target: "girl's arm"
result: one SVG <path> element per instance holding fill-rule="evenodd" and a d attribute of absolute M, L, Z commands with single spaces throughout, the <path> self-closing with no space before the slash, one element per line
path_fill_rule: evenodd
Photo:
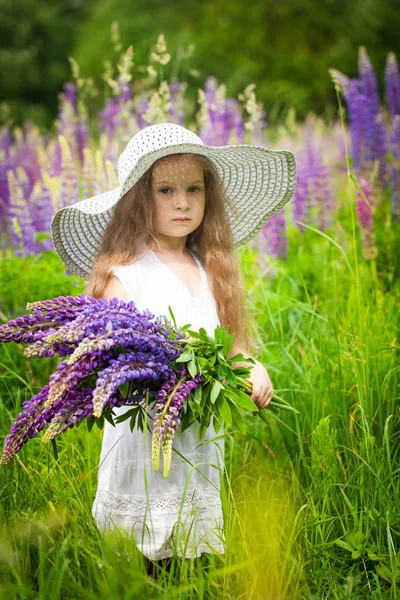
<path fill-rule="evenodd" d="M 105 288 L 102 297 L 103 297 L 110 301 L 115 297 L 126 302 L 128 301 L 128 298 L 119 279 L 114 275 L 113 275 L 108 283 Z"/>

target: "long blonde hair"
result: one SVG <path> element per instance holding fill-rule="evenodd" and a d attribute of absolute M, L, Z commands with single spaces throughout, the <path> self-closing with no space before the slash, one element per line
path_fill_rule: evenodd
<path fill-rule="evenodd" d="M 244 284 L 241 273 L 240 262 L 236 253 L 232 234 L 224 205 L 231 205 L 214 164 L 203 155 L 180 153 L 173 156 L 179 157 L 185 155 L 195 157 L 204 168 L 206 198 L 204 217 L 199 227 L 187 236 L 187 248 L 199 255 L 204 265 L 216 303 L 217 311 L 221 326 L 229 328 L 230 333 L 235 333 L 235 344 L 248 353 L 260 351 L 251 335 L 245 303 Z M 153 206 L 151 188 L 154 165 L 173 155 L 169 155 L 158 160 L 147 170 L 130 190 L 115 205 L 112 216 L 105 230 L 86 285 L 85 294 L 96 298 L 100 298 L 113 275 L 109 270 L 115 265 L 127 264 L 140 257 L 140 251 L 143 245 L 149 245 L 156 233 L 153 228 Z"/>

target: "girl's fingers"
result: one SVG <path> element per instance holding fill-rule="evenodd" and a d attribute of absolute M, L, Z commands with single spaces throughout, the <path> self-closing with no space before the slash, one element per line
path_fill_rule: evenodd
<path fill-rule="evenodd" d="M 270 391 L 269 391 L 266 396 L 263 397 L 262 402 L 260 402 L 260 404 L 259 408 L 262 409 L 266 408 L 272 399 L 273 395 Z"/>
<path fill-rule="evenodd" d="M 261 410 L 267 407 L 273 396 L 273 391 L 269 385 L 266 389 L 259 389 L 253 387 L 253 391 L 251 395 L 251 398 L 258 408 Z"/>

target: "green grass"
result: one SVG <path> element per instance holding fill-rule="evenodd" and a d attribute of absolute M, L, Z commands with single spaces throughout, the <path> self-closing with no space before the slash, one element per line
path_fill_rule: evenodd
<path fill-rule="evenodd" d="M 251 245 L 240 249 L 254 331 L 263 349 L 260 360 L 266 365 L 276 392 L 300 410 L 300 414 L 270 414 L 268 424 L 255 416 L 247 416 L 247 433 L 230 432 L 226 440 L 225 468 L 221 493 L 225 518 L 226 552 L 222 557 L 207 554 L 192 560 L 174 557 L 169 573 L 160 569 L 155 579 L 149 578 L 133 539 L 118 534 L 100 535 L 91 514 L 102 434 L 96 427 L 89 435 L 85 427 L 70 430 L 57 439 L 58 457 L 37 438 L 29 442 L 9 465 L 1 468 L 0 537 L 0 597 L 15 599 L 173 598 L 178 599 L 355 599 L 378 598 L 394 600 L 400 597 L 398 543 L 400 530 L 399 467 L 399 358 L 400 286 L 397 276 L 399 227 L 386 218 L 375 221 L 379 252 L 376 262 L 364 261 L 349 199 L 352 192 L 343 187 L 340 214 L 335 226 L 325 234 L 309 226 L 302 234 L 290 227 L 288 261 L 277 261 L 275 278 L 263 275 L 259 254 Z M 16 345 L 2 350 L 3 375 L 0 411 L 1 433 L 5 436 L 24 399 L 39 389 L 49 375 L 37 362 L 34 373 Z M 29 266 L 32 285 L 17 305 L 3 295 L 3 311 L 7 319 L 13 316 L 4 307 L 24 307 L 41 275 L 41 267 Z M 13 258 L 4 259 L 4 269 L 17 271 Z M 387 198 L 382 198 L 381 214 L 388 214 Z M 49 286 L 42 297 L 56 295 Z M 64 294 L 82 291 L 65 289 Z M 15 280 L 13 289 L 22 289 Z"/>

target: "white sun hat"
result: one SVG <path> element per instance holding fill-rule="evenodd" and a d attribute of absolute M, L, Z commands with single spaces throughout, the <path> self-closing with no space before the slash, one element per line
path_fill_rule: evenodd
<path fill-rule="evenodd" d="M 182 153 L 193 153 L 207 157 L 215 166 L 232 206 L 226 206 L 227 215 L 233 236 L 235 247 L 239 247 L 253 238 L 266 222 L 292 198 L 296 183 L 296 160 L 293 152 L 286 150 L 273 150 L 253 145 L 208 146 L 193 132 L 177 124 L 167 122 L 144 127 L 132 137 L 118 159 L 118 177 L 120 185 L 116 188 L 60 209 L 54 214 L 51 224 L 51 233 L 56 250 L 69 269 L 84 279 L 88 278 L 103 235 L 116 203 L 127 193 L 156 160 L 171 154 Z"/>

